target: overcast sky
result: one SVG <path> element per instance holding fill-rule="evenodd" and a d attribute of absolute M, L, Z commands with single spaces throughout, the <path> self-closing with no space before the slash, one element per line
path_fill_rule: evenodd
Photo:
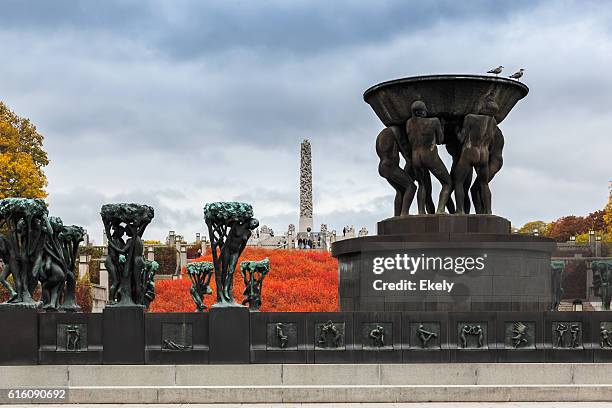
<path fill-rule="evenodd" d="M 130 201 L 154 205 L 157 214 L 145 237 L 162 240 L 170 228 L 192 240 L 195 233 L 203 230 L 202 205 L 209 201 L 242 200 L 253 204 L 256 217 L 279 233 L 298 220 L 299 143 L 305 138 L 312 140 L 315 226 L 325 223 L 340 231 L 343 225 L 365 226 L 374 233 L 376 221 L 392 215 L 393 190 L 378 175 L 374 141 L 383 126 L 361 96 L 366 88 L 381 81 L 415 75 L 439 73 L 482 73 L 501 63 L 509 74 L 522 67 L 530 92 L 500 125 L 506 137 L 504 168 L 492 183 L 494 212 L 519 225 L 534 218 L 549 221 L 568 214 L 582 215 L 603 207 L 607 198 L 607 183 L 612 177 L 612 2 L 529 1 L 312 1 L 46 1 L 3 0 L 0 9 L 0 98 L 19 114 L 31 118 L 44 136 L 51 163 L 47 169 L 50 210 L 70 224 L 84 225 L 98 243 L 101 238 L 100 208 L 103 203 Z"/>

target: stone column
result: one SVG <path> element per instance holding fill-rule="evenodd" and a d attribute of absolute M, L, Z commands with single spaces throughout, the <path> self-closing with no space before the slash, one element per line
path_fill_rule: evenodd
<path fill-rule="evenodd" d="M 99 285 L 107 289 L 107 294 L 108 296 L 109 283 L 109 279 L 108 272 L 104 263 L 104 261 L 100 261 L 99 272 Z"/>
<path fill-rule="evenodd" d="M 154 256 L 154 248 L 153 246 L 149 246 L 146 251 L 147 255 L 147 260 L 150 261 L 154 261 L 155 257 Z"/>
<path fill-rule="evenodd" d="M 89 255 L 81 255 L 79 258 L 78 272 L 78 276 L 81 277 L 88 273 L 89 271 L 89 263 L 91 256 Z"/>
<path fill-rule="evenodd" d="M 180 248 L 180 267 L 178 272 L 180 275 L 183 266 L 186 266 L 187 262 L 187 246 L 183 245 Z"/>
<path fill-rule="evenodd" d="M 312 174 L 311 151 L 311 146 L 309 140 L 304 140 L 301 144 L 300 180 L 300 207 L 299 228 L 298 232 L 306 232 L 308 228 L 313 229 L 313 211 L 312 188 Z"/>

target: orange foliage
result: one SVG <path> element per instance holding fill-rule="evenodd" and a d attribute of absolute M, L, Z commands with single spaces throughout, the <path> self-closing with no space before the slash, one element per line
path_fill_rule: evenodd
<path fill-rule="evenodd" d="M 326 251 L 274 250 L 247 247 L 241 256 L 239 262 L 249 260 L 261 260 L 268 257 L 270 261 L 270 270 L 263 283 L 261 311 L 278 312 L 329 312 L 338 311 L 338 270 L 337 261 Z M 195 307 L 189 292 L 191 285 L 189 278 L 183 274 L 180 279 L 156 281 L 156 297 L 149 310 L 153 312 L 193 312 Z M 238 266 L 234 274 L 234 297 L 238 303 L 244 299 L 243 293 L 245 286 Z M 216 301 L 214 278 L 210 280 L 213 294 L 205 297 L 205 303 L 209 306 Z M 194 261 L 213 261 L 209 250 L 206 255 Z"/>

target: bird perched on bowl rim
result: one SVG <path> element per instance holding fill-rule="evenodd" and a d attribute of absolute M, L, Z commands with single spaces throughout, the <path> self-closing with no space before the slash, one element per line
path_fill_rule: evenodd
<path fill-rule="evenodd" d="M 520 78 L 523 76 L 524 70 L 522 67 L 520 70 L 509 76 L 509 78 L 516 79 L 520 81 Z"/>
<path fill-rule="evenodd" d="M 492 69 L 486 72 L 488 73 L 495 74 L 496 76 L 500 74 L 503 70 L 505 68 L 501 65 L 496 68 Z"/>

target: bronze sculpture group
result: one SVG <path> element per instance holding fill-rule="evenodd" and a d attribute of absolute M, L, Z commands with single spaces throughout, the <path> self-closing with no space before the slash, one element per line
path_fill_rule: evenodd
<path fill-rule="evenodd" d="M 9 293 L 9 299 L 3 306 L 38 308 L 41 304 L 47 310 L 79 311 L 75 296 L 77 274 L 76 270 L 79 244 L 83 241 L 85 230 L 78 226 L 64 226 L 61 218 L 49 216 L 45 202 L 41 199 L 7 198 L 0 200 L 0 228 L 7 231 L 6 235 L 0 234 L 0 256 L 4 265 L 0 274 L 0 283 Z M 217 300 L 215 307 L 241 306 L 248 305 L 249 309 L 256 311 L 260 309 L 263 280 L 269 270 L 269 259 L 241 262 L 240 269 L 245 284 L 244 301 L 240 304 L 235 302 L 232 294 L 234 273 L 240 256 L 244 249 L 253 229 L 259 225 L 249 204 L 234 202 L 219 202 L 206 205 L 204 209 L 205 220 L 210 232 L 213 262 L 198 262 L 187 264 L 186 271 L 192 282 L 190 292 L 198 311 L 205 311 L 204 296 L 212 293 L 210 283 L 213 273 L 215 277 Z M 100 212 L 108 242 L 108 253 L 104 262 L 109 275 L 109 307 L 148 307 L 155 298 L 155 275 L 159 268 L 159 263 L 145 259 L 143 235 L 154 216 L 154 209 L 146 205 L 130 203 L 104 204 Z M 42 288 L 41 301 L 34 300 L 32 296 L 39 282 Z M 13 284 L 8 280 L 11 275 Z"/>
<path fill-rule="evenodd" d="M 248 305 L 251 310 L 259 310 L 262 304 L 262 298 L 261 300 L 263 280 L 268 273 L 270 266 L 269 259 L 267 258 L 261 261 L 247 261 L 241 262 L 240 267 L 245 287 L 243 294 L 245 298 L 242 303 L 244 305 Z"/>
<path fill-rule="evenodd" d="M 603 310 L 610 310 L 610 306 L 612 299 L 612 261 L 606 260 L 596 260 L 591 262 L 591 268 L 593 272 L 593 284 L 595 295 L 601 298 Z"/>
<path fill-rule="evenodd" d="M 154 217 L 154 211 L 152 207 L 146 205 L 122 203 L 102 205 L 101 214 L 108 243 L 109 253 L 105 261 L 105 265 L 109 273 L 110 283 L 108 307 L 147 307 L 154 297 L 154 274 L 158 267 L 157 263 L 146 261 L 144 257 L 144 248 L 143 233 Z"/>
<path fill-rule="evenodd" d="M 436 213 L 441 215 L 446 209 L 450 213 L 469 214 L 472 203 L 476 214 L 491 214 L 491 195 L 489 183 L 503 165 L 502 153 L 504 142 L 504 138 L 495 118 L 499 108 L 494 99 L 490 97 L 482 101 L 477 111 L 464 116 L 460 127 L 435 117 L 429 117 L 425 101 L 417 100 L 411 104 L 411 115 L 403 126 L 395 125 L 389 126 L 379 133 L 376 142 L 376 150 L 379 157 L 379 174 L 387 180 L 395 190 L 394 216 L 407 216 L 416 193 L 418 214 Z M 450 173 L 439 155 L 437 145 L 446 144 L 447 151 L 453 156 Z M 432 197 L 431 174 L 442 184 L 437 206 L 433 202 Z M 404 167 L 400 167 L 400 155 L 405 161 Z M 472 180 L 474 170 L 477 176 L 473 184 Z M 450 195 L 454 191 L 455 203 Z"/>
<path fill-rule="evenodd" d="M 0 255 L 4 264 L 0 277 L 0 283 L 9 291 L 9 299 L 3 306 L 15 307 L 36 308 L 41 305 L 46 310 L 78 311 L 80 309 L 75 300 L 76 280 L 76 262 L 78 247 L 84 236 L 84 229 L 78 226 L 64 226 L 61 218 L 49 216 L 45 202 L 40 199 L 14 198 L 0 199 L 0 226 L 6 235 L 0 235 Z M 40 281 L 42 287 L 41 300 L 36 302 L 32 296 Z M 12 276 L 14 287 L 8 280 L 8 276 Z"/>
<path fill-rule="evenodd" d="M 269 270 L 269 262 L 267 258 L 260 261 L 241 261 L 240 268 L 245 286 L 244 299 L 241 304 L 235 302 L 232 291 L 235 271 L 238 259 L 243 251 L 252 232 L 259 224 L 258 220 L 253 217 L 253 210 L 249 204 L 237 202 L 217 202 L 204 205 L 204 218 L 209 230 L 213 262 L 195 262 L 187 264 L 186 271 L 192 283 L 190 294 L 196 306 L 196 311 L 204 311 L 207 307 L 204 301 L 204 297 L 212 293 L 210 282 L 214 273 L 216 290 L 216 302 L 212 307 L 236 307 L 247 305 L 252 311 L 258 311 L 262 305 L 261 296 L 263 280 Z"/>

